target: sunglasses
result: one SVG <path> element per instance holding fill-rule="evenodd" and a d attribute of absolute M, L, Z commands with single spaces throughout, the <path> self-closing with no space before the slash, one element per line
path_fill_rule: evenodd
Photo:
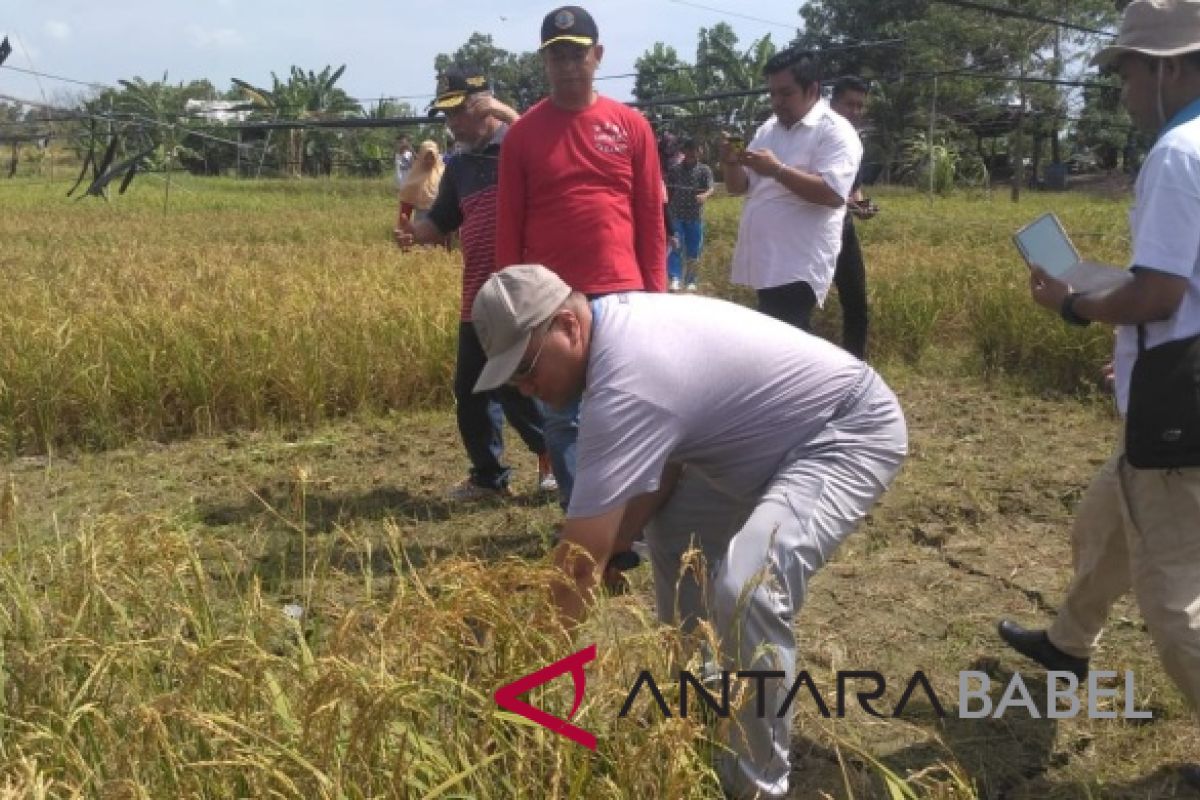
<path fill-rule="evenodd" d="M 533 355 L 528 362 L 519 363 L 516 369 L 507 381 L 509 385 L 514 386 L 518 385 L 527 379 L 532 375 L 536 368 L 537 363 L 543 350 L 549 334 L 555 324 L 556 318 L 551 318 L 548 324 L 542 334 L 541 342 Z"/>

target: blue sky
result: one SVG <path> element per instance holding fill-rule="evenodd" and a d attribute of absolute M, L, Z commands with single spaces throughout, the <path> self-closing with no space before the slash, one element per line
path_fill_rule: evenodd
<path fill-rule="evenodd" d="M 522 0 L 420 3 L 373 0 L 316 3 L 311 0 L 122 0 L 112 3 L 83 0 L 12 0 L 0 4 L 0 33 L 11 36 L 15 48 L 6 65 L 111 85 L 119 78 L 161 79 L 165 70 L 171 82 L 207 78 L 224 91 L 233 76 L 269 85 L 271 70 L 283 76 L 292 64 L 316 70 L 326 65 L 348 64 L 339 85 L 356 98 L 430 94 L 434 81 L 432 62 L 438 52 L 453 52 L 474 30 L 492 34 L 498 46 L 515 51 L 535 49 L 541 20 L 554 2 Z M 721 0 L 606 0 L 586 5 L 597 21 L 607 51 L 599 75 L 633 72 L 634 60 L 659 40 L 675 47 L 684 59 L 693 60 L 697 30 L 725 20 L 735 28 L 743 45 L 770 32 L 777 44 L 788 42 L 799 23 L 798 9 L 803 0 L 760 0 L 752 4 Z M 84 87 L 46 78 L 40 81 L 10 69 L 0 69 L 0 94 L 60 103 L 88 90 Z M 603 93 L 628 100 L 631 78 L 598 83 Z"/>

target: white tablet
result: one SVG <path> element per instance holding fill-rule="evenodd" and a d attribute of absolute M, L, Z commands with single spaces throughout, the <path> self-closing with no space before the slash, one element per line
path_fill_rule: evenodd
<path fill-rule="evenodd" d="M 1080 262 L 1079 254 L 1055 214 L 1047 212 L 1019 230 L 1014 237 L 1014 241 L 1028 264 L 1040 266 L 1055 277 L 1061 278 Z"/>
<path fill-rule="evenodd" d="M 1069 284 L 1073 290 L 1086 292 L 1107 290 L 1119 285 L 1130 279 L 1129 271 L 1094 262 L 1081 260 L 1077 251 L 1057 217 L 1052 213 L 1046 213 L 1019 230 L 1014 236 L 1014 242 L 1028 264 L 1040 266 L 1052 276 Z"/>

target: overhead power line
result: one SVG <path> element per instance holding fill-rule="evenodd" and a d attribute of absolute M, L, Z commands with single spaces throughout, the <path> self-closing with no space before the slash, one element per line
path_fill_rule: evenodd
<path fill-rule="evenodd" d="M 0 69 L 8 70 L 37 77 L 40 77 L 93 88 L 106 89 L 116 88 L 100 83 L 90 82 L 43 72 L 37 70 L 22 68 L 6 64 L 0 65 Z"/>
<path fill-rule="evenodd" d="M 678 5 L 682 5 L 709 11 L 725 16 L 743 19 L 777 27 L 789 29 L 795 31 L 800 27 L 798 23 L 788 24 L 765 19 L 710 6 L 686 0 L 668 0 Z"/>
<path fill-rule="evenodd" d="M 939 71 L 920 72 L 916 71 L 903 73 L 898 77 L 918 77 L 922 78 L 943 77 L 963 77 L 984 80 L 1074 87 L 1081 88 L 1111 89 L 1116 88 L 1111 84 L 1095 81 L 1072 79 L 1045 78 L 1041 77 L 999 74 L 974 71 L 968 68 Z"/>
<path fill-rule="evenodd" d="M 444 117 L 430 118 L 426 116 L 409 116 L 404 117 L 370 118 L 355 117 L 342 119 L 318 120 L 280 120 L 223 124 L 213 128 L 223 130 L 259 131 L 266 130 L 390 128 L 423 125 L 444 125 Z"/>
<path fill-rule="evenodd" d="M 1003 17 L 1021 19 L 1055 25 L 1064 28 L 1082 32 L 1106 36 L 1116 36 L 1113 32 L 1100 30 L 1059 19 L 1051 18 L 1020 10 L 1000 6 L 996 6 L 970 0 L 932 0 L 936 3 L 984 12 Z"/>

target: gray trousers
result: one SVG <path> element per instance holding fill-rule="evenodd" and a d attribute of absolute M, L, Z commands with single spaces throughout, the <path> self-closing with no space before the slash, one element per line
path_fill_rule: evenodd
<path fill-rule="evenodd" d="M 765 715 L 758 715 L 760 700 L 751 689 L 730 721 L 729 754 L 717 764 L 725 787 L 734 797 L 786 797 L 790 767 L 791 718 L 776 715 L 796 674 L 796 640 L 792 624 L 806 597 L 809 582 L 877 501 L 897 474 L 908 448 L 904 417 L 895 395 L 870 369 L 824 430 L 816 439 L 790 451 L 757 500 L 749 502 L 723 495 L 694 470 L 685 469 L 674 493 L 645 531 L 654 572 L 657 611 L 661 620 L 691 629 L 701 618 L 711 621 L 720 639 L 720 668 L 731 670 L 778 670 L 787 677 L 765 682 Z M 704 554 L 704 567 L 683 557 L 693 546 Z M 754 680 L 737 683 L 753 688 Z"/>

